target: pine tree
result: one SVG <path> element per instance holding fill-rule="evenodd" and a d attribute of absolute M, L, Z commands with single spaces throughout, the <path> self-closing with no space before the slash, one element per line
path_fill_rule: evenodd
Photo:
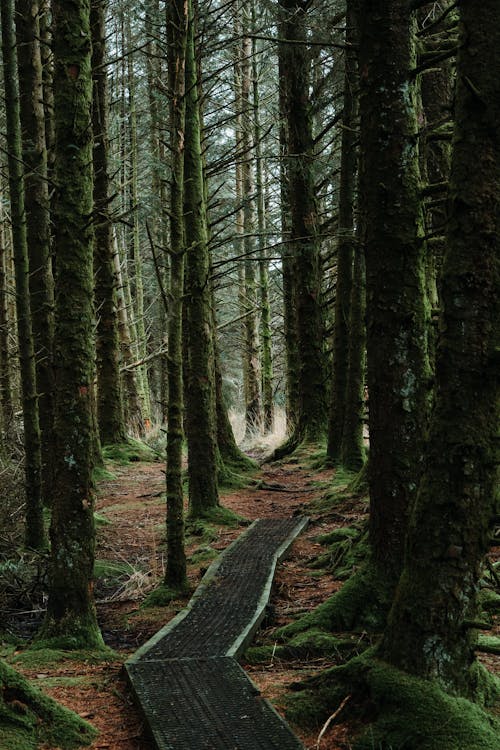
<path fill-rule="evenodd" d="M 26 494 L 26 528 L 25 539 L 28 547 L 41 548 L 45 543 L 41 496 L 41 453 L 34 349 L 32 333 L 29 287 L 29 274 L 24 184 L 21 138 L 19 93 L 13 0 L 3 0 L 0 4 L 7 130 L 9 183 L 16 290 L 16 304 L 24 431 Z"/>
<path fill-rule="evenodd" d="M 95 536 L 92 476 L 93 438 L 92 405 L 91 401 L 94 376 L 93 244 L 92 113 L 92 92 L 90 6 L 88 0 L 68 3 L 64 0 L 54 0 L 53 5 L 54 35 L 54 93 L 56 136 L 55 159 L 56 194 L 52 205 L 55 229 L 56 275 L 55 341 L 56 387 L 55 422 L 56 460 L 52 515 L 50 531 L 51 549 L 47 611 L 40 638 L 44 640 L 52 639 L 69 647 L 101 647 L 102 639 L 97 624 L 92 594 Z"/>

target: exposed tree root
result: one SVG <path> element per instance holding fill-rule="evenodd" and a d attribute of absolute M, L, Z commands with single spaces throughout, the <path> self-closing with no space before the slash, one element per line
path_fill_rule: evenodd
<path fill-rule="evenodd" d="M 346 665 L 328 670 L 304 683 L 301 691 L 289 696 L 287 714 L 288 718 L 299 725 L 319 728 L 349 694 L 350 699 L 343 712 L 343 716 L 349 716 L 365 727 L 353 741 L 353 750 L 464 750 L 497 750 L 500 733 L 500 721 L 484 709 L 483 705 L 490 705 L 499 696 L 498 681 L 476 665 L 472 678 L 483 686 L 477 692 L 478 702 L 448 695 L 436 683 L 411 676 L 376 658 L 371 650 L 349 661 Z"/>
<path fill-rule="evenodd" d="M 76 715 L 36 689 L 23 677 L 5 663 L 0 662 L 0 750 L 34 750 L 42 743 L 67 750 L 91 743 L 97 733 L 93 727 Z"/>
<path fill-rule="evenodd" d="M 297 634 L 312 629 L 317 629 L 332 632 L 351 630 L 357 631 L 366 630 L 373 632 L 380 632 L 384 626 L 391 602 L 392 587 L 388 585 L 386 578 L 368 561 L 343 585 L 342 589 L 316 608 L 316 609 L 282 628 L 277 632 L 278 638 L 286 640 Z"/>

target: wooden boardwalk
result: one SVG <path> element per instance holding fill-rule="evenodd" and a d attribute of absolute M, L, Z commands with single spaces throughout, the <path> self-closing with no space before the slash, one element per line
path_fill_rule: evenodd
<path fill-rule="evenodd" d="M 136 652 L 125 664 L 126 673 L 157 750 L 303 750 L 303 746 L 270 704 L 262 698 L 258 690 L 237 662 L 238 657 L 248 645 L 265 614 L 277 562 L 283 558 L 292 542 L 307 524 L 307 518 L 265 519 L 254 522 L 219 558 L 209 569 L 187 607 Z"/>

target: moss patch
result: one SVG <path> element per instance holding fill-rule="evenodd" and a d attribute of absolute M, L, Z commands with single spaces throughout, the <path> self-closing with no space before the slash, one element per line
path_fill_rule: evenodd
<path fill-rule="evenodd" d="M 484 635 L 479 635 L 478 639 L 477 650 L 485 653 L 489 653 L 496 654 L 500 655 L 500 637 Z"/>
<path fill-rule="evenodd" d="M 0 661 L 0 750 L 35 750 L 42 743 L 69 750 L 84 745 L 89 745 L 97 734 L 94 728 L 75 714 L 47 697 L 9 666 Z"/>
<path fill-rule="evenodd" d="M 148 609 L 156 607 L 163 607 L 168 605 L 173 601 L 184 599 L 186 599 L 193 591 L 188 587 L 179 590 L 168 587 L 162 584 L 147 595 L 141 606 L 141 609 Z"/>
<path fill-rule="evenodd" d="M 348 630 L 378 632 L 383 628 L 391 602 L 391 593 L 383 576 L 378 575 L 374 567 L 367 563 L 346 581 L 341 590 L 336 593 L 312 611 L 277 631 L 276 635 L 281 639 L 288 640 L 297 634 L 313 629 L 317 629 L 332 632 Z"/>
<path fill-rule="evenodd" d="M 136 462 L 150 462 L 158 460 L 159 457 L 155 450 L 146 444 L 133 438 L 128 438 L 126 442 L 117 444 L 109 445 L 103 447 L 103 453 L 104 459 L 121 465 L 125 465 Z"/>
<path fill-rule="evenodd" d="M 88 664 L 95 664 L 107 661 L 113 661 L 121 660 L 121 656 L 111 649 L 106 647 L 99 650 L 91 650 L 85 649 L 75 650 L 59 648 L 52 648 L 46 645 L 42 642 L 36 642 L 24 651 L 13 656 L 9 660 L 14 666 L 17 665 L 27 669 L 36 669 L 49 666 L 66 661 L 71 661 L 84 662 Z"/>
<path fill-rule="evenodd" d="M 196 536 L 201 536 L 201 534 L 195 533 L 194 529 L 200 528 L 209 525 L 220 525 L 227 526 L 231 528 L 236 528 L 242 525 L 249 525 L 248 521 L 229 509 L 220 506 L 216 506 L 207 510 L 202 514 L 195 517 L 187 517 L 186 528 L 187 532 Z"/>
<path fill-rule="evenodd" d="M 478 705 L 468 700 L 447 695 L 436 683 L 414 677 L 375 658 L 371 650 L 343 666 L 335 668 L 310 681 L 306 689 L 289 698 L 287 714 L 288 718 L 304 726 L 319 727 L 346 696 L 350 696 L 343 714 L 362 719 L 368 727 L 353 742 L 354 750 L 463 750 L 497 750 L 500 736 L 500 722 Z"/>

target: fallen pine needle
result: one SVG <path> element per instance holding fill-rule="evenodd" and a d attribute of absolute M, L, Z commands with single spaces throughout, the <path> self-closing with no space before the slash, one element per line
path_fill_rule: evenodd
<path fill-rule="evenodd" d="M 327 720 L 323 726 L 318 736 L 316 746 L 316 750 L 320 750 L 320 744 L 323 737 L 332 722 L 336 719 L 343 709 L 347 702 L 351 699 L 352 695 L 347 695 L 343 700 L 340 705 L 336 710 Z"/>

